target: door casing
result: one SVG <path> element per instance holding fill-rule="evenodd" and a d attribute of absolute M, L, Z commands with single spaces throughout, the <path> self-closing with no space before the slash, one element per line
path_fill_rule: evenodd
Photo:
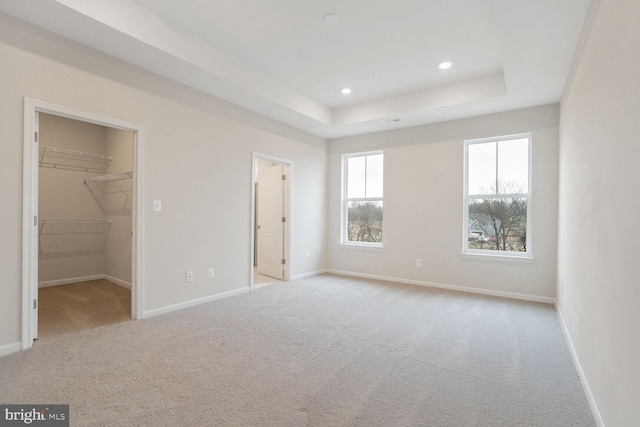
<path fill-rule="evenodd" d="M 143 149 L 144 131 L 143 126 L 128 122 L 25 97 L 24 104 L 23 159 L 22 276 L 22 350 L 33 347 L 33 341 L 37 334 L 38 257 L 37 217 L 38 213 L 38 142 L 36 136 L 38 128 L 37 118 L 39 113 L 46 113 L 71 119 L 133 132 L 134 138 L 134 199 L 132 207 L 132 283 L 131 294 L 132 300 L 131 315 L 134 320 L 143 318 L 143 214 L 142 206 L 143 194 Z"/>

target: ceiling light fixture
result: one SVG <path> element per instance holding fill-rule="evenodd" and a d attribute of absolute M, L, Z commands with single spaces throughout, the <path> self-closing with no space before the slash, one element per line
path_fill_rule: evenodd
<path fill-rule="evenodd" d="M 450 61 L 443 61 L 438 64 L 438 68 L 442 70 L 445 70 L 451 68 L 451 66 L 454 64 Z"/>
<path fill-rule="evenodd" d="M 345 87 L 341 89 L 341 93 L 344 95 L 347 95 L 351 93 L 353 91 L 350 88 L 346 87 Z"/>
<path fill-rule="evenodd" d="M 334 24 L 338 22 L 338 15 L 334 13 L 326 13 L 328 14 L 324 15 L 324 21 L 329 24 Z"/>

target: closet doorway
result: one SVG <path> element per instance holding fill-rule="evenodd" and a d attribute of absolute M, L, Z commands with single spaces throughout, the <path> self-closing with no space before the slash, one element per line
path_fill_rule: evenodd
<path fill-rule="evenodd" d="M 135 125 L 25 98 L 25 143 L 23 257 L 23 348 L 31 348 L 34 338 L 76 331 L 141 318 L 141 293 L 139 239 L 139 188 L 140 129 Z"/>
<path fill-rule="evenodd" d="M 254 153 L 253 158 L 252 227 L 252 262 L 251 289 L 289 279 L 290 246 L 289 242 L 291 218 L 290 211 L 291 161 L 281 159 L 266 155 Z"/>
<path fill-rule="evenodd" d="M 133 132 L 104 126 L 45 113 L 39 113 L 38 246 L 38 336 L 43 337 L 117 323 L 131 319 L 131 255 L 133 184 Z"/>

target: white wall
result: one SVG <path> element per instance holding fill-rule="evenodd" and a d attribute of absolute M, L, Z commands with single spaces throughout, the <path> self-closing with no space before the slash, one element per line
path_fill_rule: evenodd
<path fill-rule="evenodd" d="M 330 140 L 329 157 L 330 200 L 329 205 L 329 265 L 335 270 L 440 284 L 549 298 L 555 297 L 556 261 L 558 104 L 368 135 Z M 534 261 L 530 263 L 465 258 L 461 257 L 463 220 L 463 140 L 532 132 L 532 231 L 531 241 Z M 341 154 L 350 153 L 384 149 L 384 250 L 374 250 L 340 246 Z M 423 268 L 417 268 L 414 261 L 418 258 L 423 259 Z"/>
<path fill-rule="evenodd" d="M 579 360 L 604 422 L 608 426 L 637 426 L 640 420 L 640 331 L 638 327 L 640 308 L 640 265 L 638 261 L 640 236 L 637 217 L 640 210 L 640 44 L 640 3 L 636 0 L 603 0 L 600 5 L 573 77 L 573 84 L 567 87 L 561 109 L 558 295 L 559 309 L 565 321 Z"/>
<path fill-rule="evenodd" d="M 64 41 L 53 35 L 0 15 L 0 94 L 1 140 L 3 151 L 0 161 L 0 189 L 4 203 L 0 204 L 0 334 L 0 349 L 14 348 L 21 338 L 21 289 L 23 100 L 25 96 L 142 125 L 144 129 L 143 249 L 144 255 L 144 310 L 147 311 L 250 286 L 250 259 L 252 151 L 292 159 L 294 165 L 292 235 L 292 276 L 326 268 L 326 192 L 327 142 L 323 140 L 154 76 L 89 49 Z M 162 199 L 162 213 L 151 212 L 152 199 Z M 187 286 L 184 275 L 187 270 L 195 271 L 195 281 Z M 215 279 L 206 279 L 209 266 L 217 268 Z M 313 255 L 308 262 L 303 256 L 307 252 Z"/>

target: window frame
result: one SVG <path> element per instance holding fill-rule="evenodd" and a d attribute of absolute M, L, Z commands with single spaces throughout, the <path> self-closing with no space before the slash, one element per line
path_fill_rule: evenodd
<path fill-rule="evenodd" d="M 532 228 L 533 219 L 532 214 L 532 147 L 533 143 L 532 132 L 468 140 L 464 141 L 463 215 L 462 252 L 462 256 L 479 257 L 520 261 L 533 261 Z M 527 139 L 528 149 L 528 174 L 527 193 L 499 194 L 469 195 L 469 147 L 472 145 L 495 142 L 496 144 L 503 141 L 517 140 L 518 139 Z M 468 240 L 469 236 L 469 204 L 472 199 L 508 199 L 510 198 L 524 198 L 527 202 L 526 246 L 527 250 L 524 252 L 492 250 L 490 249 L 475 249 L 469 248 Z"/>
<path fill-rule="evenodd" d="M 343 154 L 341 157 L 341 205 L 340 231 L 340 239 L 339 241 L 341 246 L 366 248 L 371 249 L 382 249 L 384 242 L 384 229 L 383 227 L 382 242 L 373 242 L 349 241 L 347 233 L 348 205 L 349 201 L 380 201 L 383 205 L 383 225 L 384 223 L 384 168 L 384 150 L 376 150 L 372 151 Z M 368 197 L 348 198 L 348 160 L 352 158 L 372 156 L 373 155 L 382 155 L 383 169 L 383 197 Z"/>

